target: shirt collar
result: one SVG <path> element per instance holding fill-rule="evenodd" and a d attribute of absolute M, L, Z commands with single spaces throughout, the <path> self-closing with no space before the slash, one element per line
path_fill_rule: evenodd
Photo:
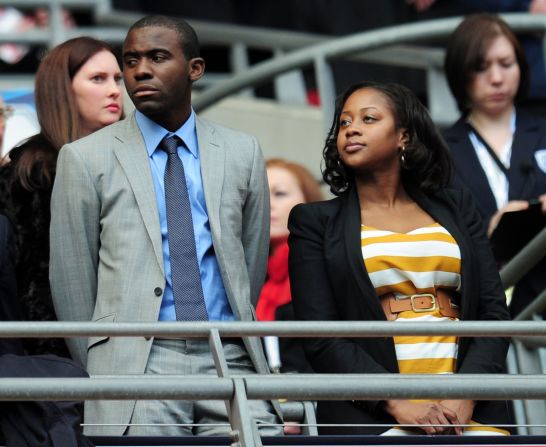
<path fill-rule="evenodd" d="M 137 110 L 135 110 L 135 118 L 138 126 L 142 134 L 149 156 L 151 157 L 157 148 L 162 139 L 166 136 L 177 135 L 184 141 L 191 154 L 196 158 L 198 157 L 198 147 L 196 129 L 196 115 L 192 108 L 190 115 L 180 128 L 174 132 L 170 132 Z"/>

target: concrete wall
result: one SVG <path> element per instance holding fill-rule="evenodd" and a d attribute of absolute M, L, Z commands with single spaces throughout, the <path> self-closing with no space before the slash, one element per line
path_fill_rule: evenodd
<path fill-rule="evenodd" d="M 265 158 L 279 157 L 303 164 L 319 179 L 320 175 L 320 165 L 322 157 L 322 150 L 326 134 L 320 109 L 315 107 L 291 105 L 283 105 L 271 100 L 256 99 L 240 97 L 230 97 L 201 113 L 202 116 L 228 127 L 249 133 L 256 136 L 260 142 Z"/>

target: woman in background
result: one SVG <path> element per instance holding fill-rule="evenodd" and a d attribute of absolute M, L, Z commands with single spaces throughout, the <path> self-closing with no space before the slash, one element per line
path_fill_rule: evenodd
<path fill-rule="evenodd" d="M 543 213 L 546 213 L 546 120 L 529 114 L 515 106 L 516 102 L 525 98 L 529 84 L 527 63 L 524 52 L 512 30 L 501 18 L 493 14 L 482 13 L 469 16 L 459 24 L 448 40 L 445 64 L 446 74 L 451 91 L 461 112 L 461 118 L 443 134 L 451 152 L 455 169 L 455 183 L 470 190 L 481 214 L 488 226 L 488 236 L 492 234 L 503 214 L 507 212 L 528 209 L 530 201 L 539 202 Z M 516 286 L 510 307 L 513 318 L 546 288 L 546 258 L 528 273 Z"/>
<path fill-rule="evenodd" d="M 15 265 L 19 303 L 24 320 L 56 320 L 50 292 L 48 275 L 49 252 L 50 199 L 55 173 L 55 167 L 58 153 L 63 145 L 89 134 L 120 119 L 122 114 L 121 70 L 112 49 L 108 44 L 90 37 L 79 37 L 63 43 L 51 50 L 41 63 L 36 74 L 35 85 L 35 100 L 40 132 L 9 152 L 8 158 L 0 168 L 0 211 L 10 218 L 14 228 L 16 261 Z M 54 354 L 70 357 L 63 339 L 27 339 L 24 344 L 28 354 Z"/>
<path fill-rule="evenodd" d="M 294 320 L 288 273 L 288 217 L 291 210 L 297 204 L 317 201 L 324 199 L 319 184 L 306 168 L 296 163 L 280 159 L 271 159 L 266 162 L 267 173 L 270 193 L 271 216 L 270 229 L 270 254 L 268 262 L 267 278 L 259 298 L 256 310 L 258 319 L 262 321 L 287 320 Z M 296 339 L 282 338 L 277 342 L 277 337 L 266 337 L 266 349 L 270 365 L 275 369 L 279 368 L 283 372 L 306 372 L 311 370 L 305 359 L 300 340 Z"/>
<path fill-rule="evenodd" d="M 289 221 L 289 268 L 295 314 L 298 320 L 321 321 L 389 321 L 393 323 L 435 321 L 447 325 L 456 320 L 505 320 L 509 317 L 499 276 L 481 219 L 469 194 L 447 188 L 451 171 L 448 150 L 424 107 L 410 90 L 400 85 L 362 82 L 350 87 L 341 95 L 336 105 L 334 120 L 325 144 L 323 177 L 337 198 L 328 201 L 299 205 L 293 208 Z M 307 357 L 316 373 L 351 374 L 389 373 L 430 374 L 467 373 L 503 373 L 508 341 L 502 338 L 458 338 L 454 336 L 396 337 L 390 338 L 305 338 L 304 345 Z M 320 434 L 508 434 L 496 426 L 510 423 L 507 405 L 502 401 L 478 402 L 468 399 L 417 401 L 391 399 L 382 401 L 318 401 L 317 418 L 318 424 L 335 424 L 319 428 Z M 402 424 L 417 425 L 412 429 L 398 428 Z M 471 428 L 460 428 L 458 424 L 473 424 Z M 356 424 L 349 428 L 338 424 Z"/>

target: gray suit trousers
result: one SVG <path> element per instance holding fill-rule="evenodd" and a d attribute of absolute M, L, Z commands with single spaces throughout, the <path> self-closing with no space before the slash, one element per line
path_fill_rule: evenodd
<path fill-rule="evenodd" d="M 142 400 L 137 402 L 126 434 L 133 436 L 177 436 L 190 435 L 229 436 L 231 432 L 225 402 L 216 400 L 191 401 L 175 400 Z M 217 375 L 208 340 L 196 339 L 177 340 L 173 339 L 156 339 L 153 343 L 145 374 L 206 375 Z M 249 408 L 257 423 L 262 436 L 271 436 L 283 434 L 281 425 L 279 420 L 270 402 L 249 399 Z M 230 374 L 254 374 L 255 370 L 248 354 L 242 343 L 223 341 L 223 348 Z"/>

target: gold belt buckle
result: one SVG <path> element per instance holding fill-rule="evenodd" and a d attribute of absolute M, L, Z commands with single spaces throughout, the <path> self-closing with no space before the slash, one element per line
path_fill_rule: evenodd
<path fill-rule="evenodd" d="M 413 311 L 417 313 L 420 313 L 427 312 L 435 310 L 436 306 L 436 300 L 434 295 L 432 294 L 416 294 L 410 296 L 410 303 Z M 427 308 L 421 309 L 417 309 L 415 306 L 415 299 L 421 297 L 430 297 L 431 301 L 431 306 Z"/>

